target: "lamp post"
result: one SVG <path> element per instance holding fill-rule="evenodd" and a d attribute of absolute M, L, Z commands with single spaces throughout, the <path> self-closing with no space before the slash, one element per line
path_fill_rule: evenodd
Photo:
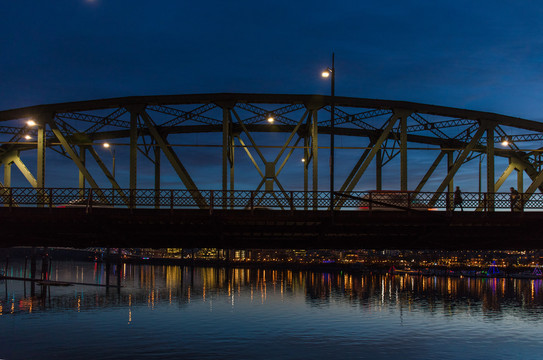
<path fill-rule="evenodd" d="M 331 115 L 330 138 L 330 210 L 333 211 L 334 207 L 334 198 L 333 194 L 334 190 L 334 150 L 335 146 L 334 142 L 335 128 L 335 74 L 334 53 L 332 53 L 332 66 L 328 68 L 322 72 L 322 77 L 326 78 L 331 77 Z"/>
<path fill-rule="evenodd" d="M 114 180 L 115 178 L 115 148 L 110 144 L 106 142 L 107 143 L 103 143 L 103 147 L 107 149 L 111 149 L 112 155 L 112 176 Z"/>

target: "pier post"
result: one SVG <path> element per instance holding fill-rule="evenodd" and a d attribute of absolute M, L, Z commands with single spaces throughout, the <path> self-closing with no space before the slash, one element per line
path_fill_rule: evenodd
<path fill-rule="evenodd" d="M 106 255 L 105 259 L 106 265 L 106 288 L 110 287 L 109 286 L 110 280 L 110 248 L 106 248 Z"/>
<path fill-rule="evenodd" d="M 44 247 L 44 252 L 42 256 L 42 262 L 41 279 L 44 280 L 48 280 L 48 272 L 49 268 L 48 259 L 49 261 L 48 247 Z"/>

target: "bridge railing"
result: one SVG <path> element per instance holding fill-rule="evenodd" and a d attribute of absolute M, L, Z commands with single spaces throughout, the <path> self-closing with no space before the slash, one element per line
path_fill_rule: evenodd
<path fill-rule="evenodd" d="M 192 190 L 176 189 L 141 189 L 133 190 L 127 189 L 57 188 L 5 187 L 0 189 L 0 207 L 25 207 L 34 206 L 56 208 L 146 208 L 169 209 L 207 209 L 211 211 L 217 209 L 259 210 L 263 209 L 280 210 L 330 210 L 330 192 L 326 191 L 309 192 L 299 191 Z M 354 191 L 349 193 L 334 193 L 334 210 L 382 211 L 401 210 L 424 211 L 438 210 L 443 211 L 452 210 L 454 206 L 454 194 L 442 193 L 437 196 L 434 192 L 388 191 Z M 543 194 L 520 194 L 512 200 L 510 193 L 491 193 L 463 192 L 462 209 L 468 211 L 481 211 L 502 210 L 516 211 L 531 210 L 543 210 Z"/>

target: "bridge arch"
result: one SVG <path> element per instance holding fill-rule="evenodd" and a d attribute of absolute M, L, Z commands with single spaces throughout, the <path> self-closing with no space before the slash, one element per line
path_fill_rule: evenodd
<path fill-rule="evenodd" d="M 22 186 L 12 180 L 12 166 L 17 167 L 22 178 L 35 188 L 54 186 L 60 176 L 74 181 L 63 186 L 122 189 L 136 189 L 143 184 L 156 190 L 163 188 L 184 188 L 196 195 L 201 189 L 235 190 L 240 182 L 244 190 L 327 190 L 329 171 L 329 141 L 331 133 L 331 106 L 334 102 L 334 135 L 344 140 L 336 143 L 337 165 L 335 191 L 346 194 L 361 188 L 381 190 L 385 187 L 420 193 L 423 189 L 437 193 L 452 192 L 455 180 L 468 177 L 475 183 L 474 164 L 485 164 L 484 191 L 496 193 L 513 173 L 517 173 L 516 187 L 528 196 L 542 189 L 541 147 L 543 124 L 535 121 L 493 113 L 400 101 L 314 95 L 221 93 L 128 97 L 42 105 L 0 111 L 0 162 L 4 169 L 2 187 Z M 117 173 L 101 148 L 104 142 L 115 143 Z M 52 167 L 72 171 L 75 176 L 48 170 Z M 37 126 L 27 126 L 27 119 L 33 119 Z"/>

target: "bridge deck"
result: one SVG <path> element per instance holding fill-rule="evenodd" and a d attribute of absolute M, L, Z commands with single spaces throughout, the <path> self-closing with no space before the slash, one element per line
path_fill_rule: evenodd
<path fill-rule="evenodd" d="M 151 209 L 81 208 L 0 208 L 0 222 L 2 226 L 1 247 L 36 245 L 86 247 L 153 247 L 157 248 L 174 247 L 261 248 L 341 248 L 446 249 L 534 249 L 541 248 L 543 212 L 526 212 L 522 213 L 500 212 L 475 213 L 471 212 L 411 211 L 375 211 L 371 212 L 357 211 L 322 211 L 232 210 L 221 210 L 175 209 Z"/>

